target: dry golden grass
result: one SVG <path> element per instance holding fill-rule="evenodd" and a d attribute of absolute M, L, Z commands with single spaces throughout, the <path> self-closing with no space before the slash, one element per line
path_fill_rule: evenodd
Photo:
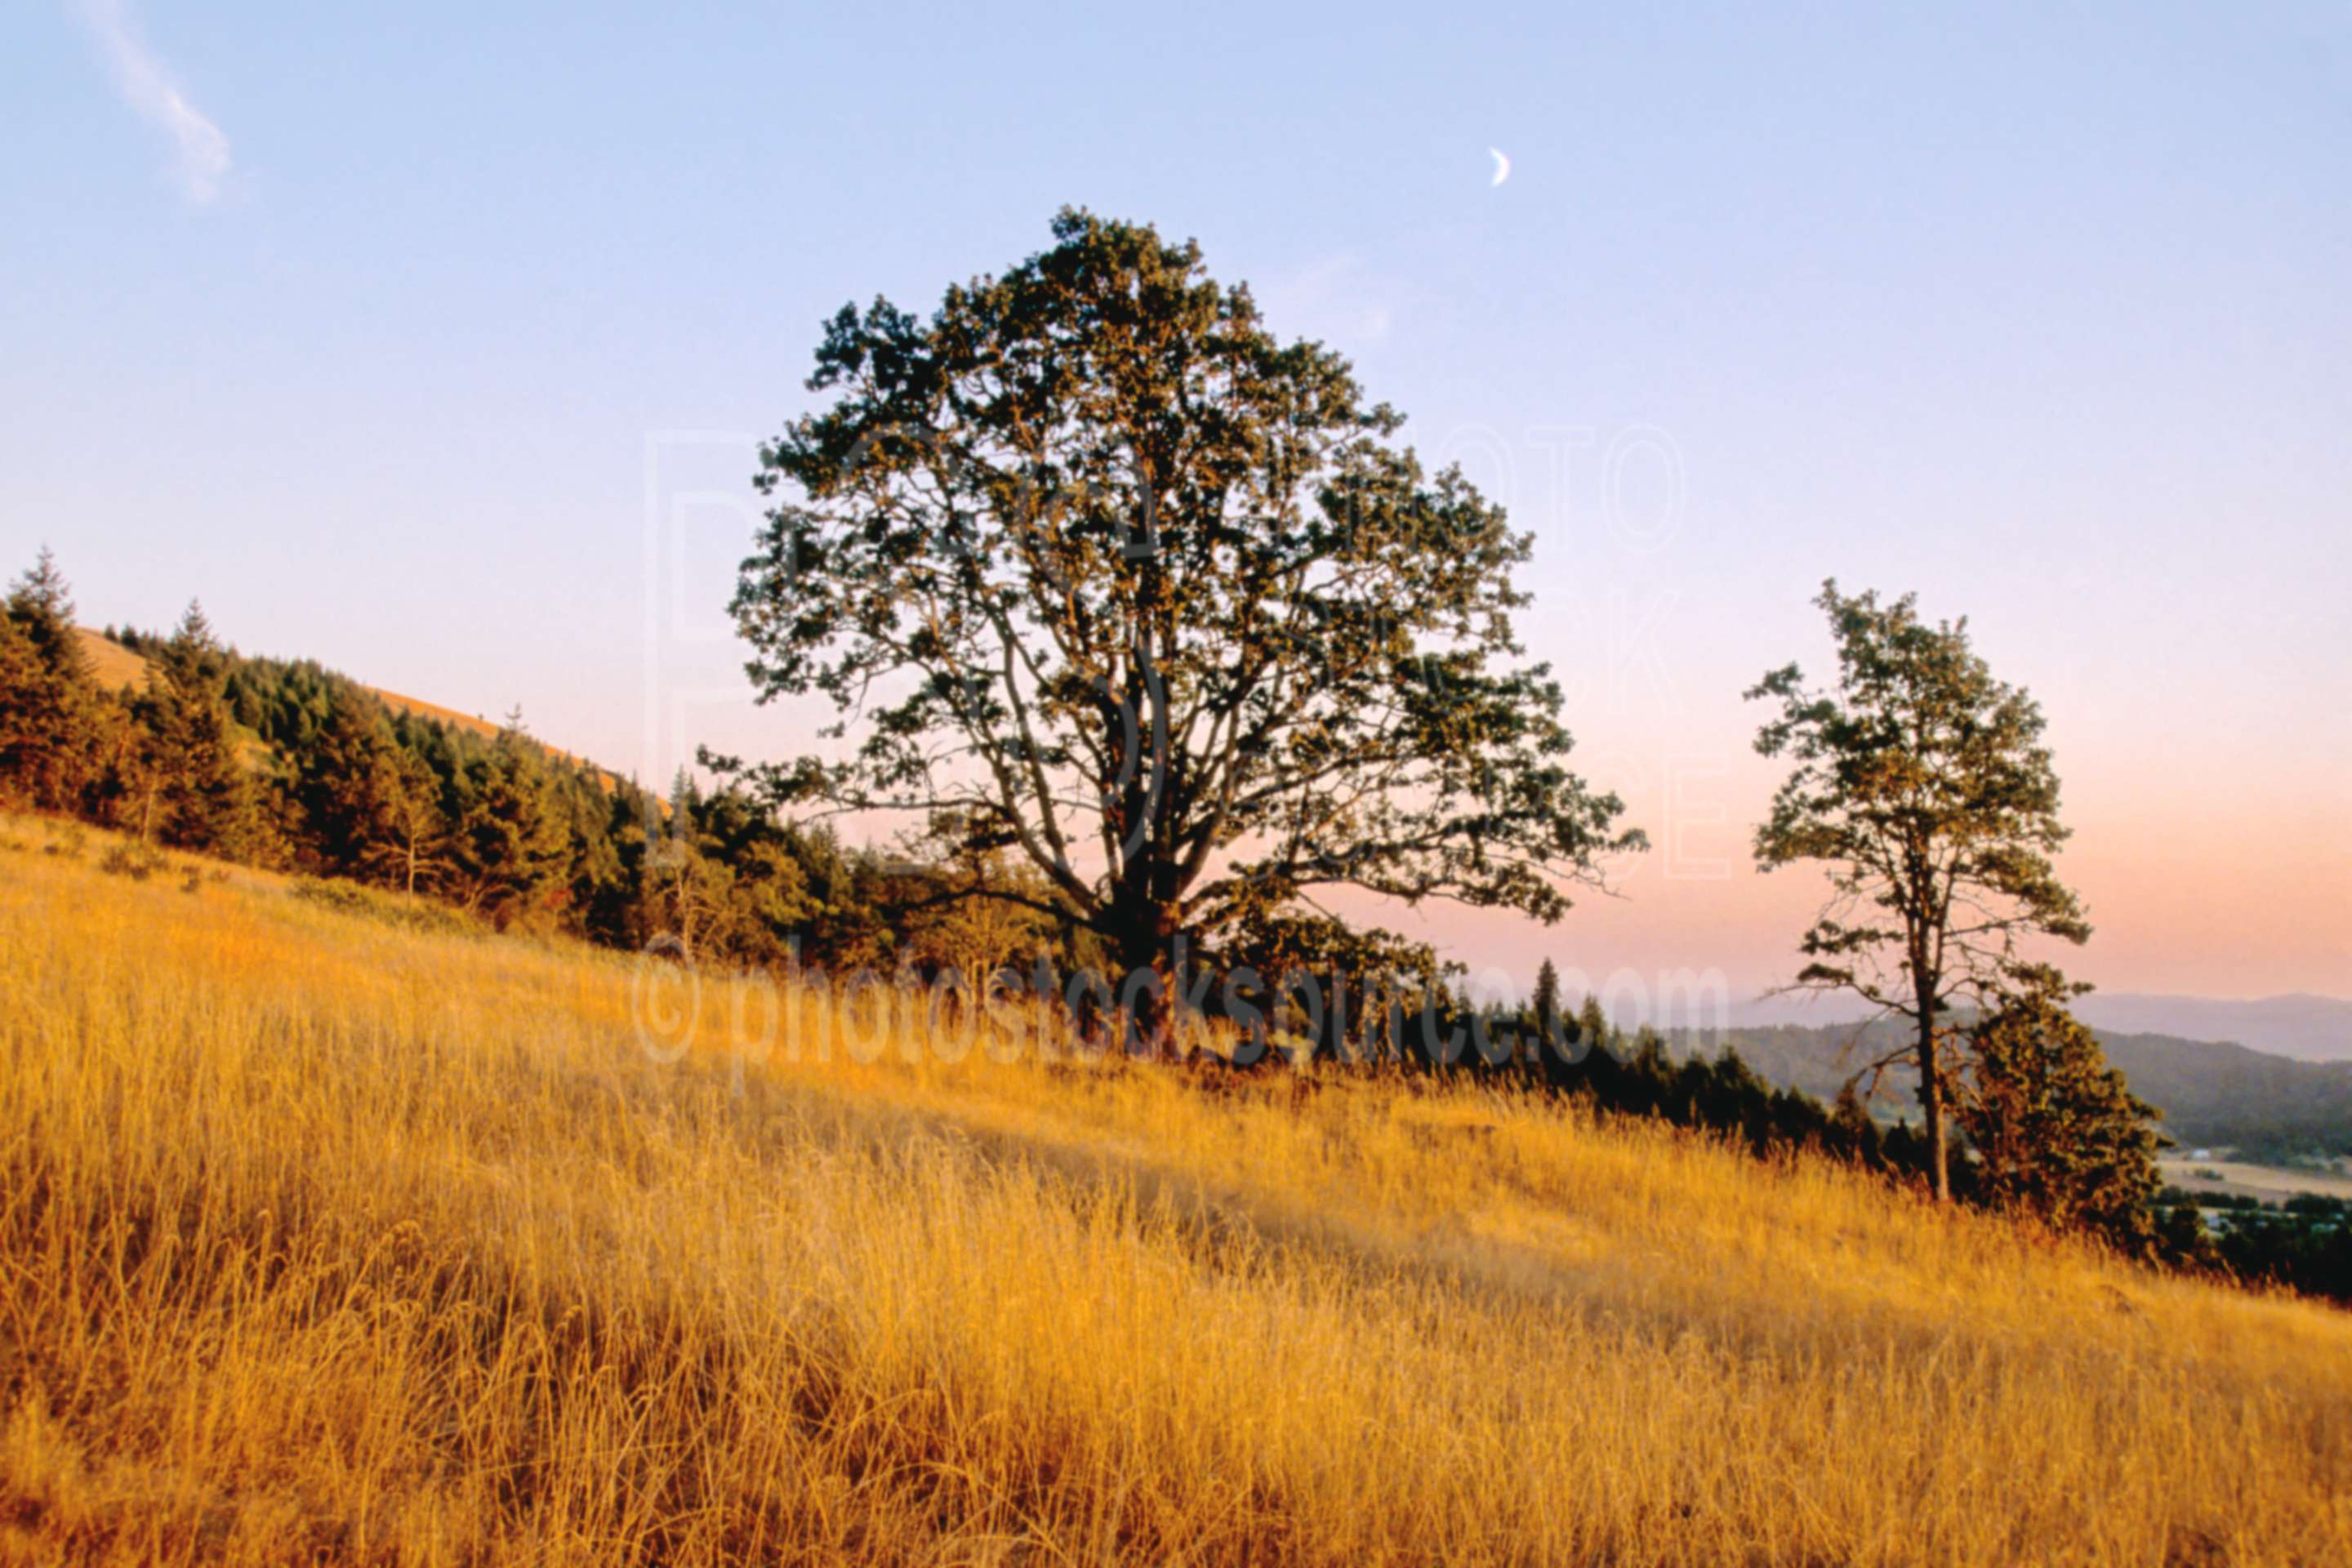
<path fill-rule="evenodd" d="M 122 647 L 96 630 L 76 627 L 76 634 L 96 683 L 102 690 L 114 691 L 126 687 L 137 689 L 144 687 L 148 666 L 144 657 Z"/>
<path fill-rule="evenodd" d="M 748 1063 L 719 1021 L 772 999 L 752 987 L 705 986 L 703 1040 L 673 1063 L 651 1059 L 632 1026 L 630 965 L 587 951 L 411 931 L 294 900 L 268 877 L 134 882 L 42 849 L 46 827 L 0 825 L 0 1559 L 136 1562 L 1309 1561 L 1883 1563 L 2352 1562 L 2352 1317 L 2150 1276 L 1803 1161 L 1769 1169 L 1697 1140 L 1472 1091 L 1293 1079 L 1218 1089 L 1172 1070 L 1081 1062 L 943 1062 L 896 1028 L 877 1060 L 818 1059 L 810 998 L 790 1050 Z"/>

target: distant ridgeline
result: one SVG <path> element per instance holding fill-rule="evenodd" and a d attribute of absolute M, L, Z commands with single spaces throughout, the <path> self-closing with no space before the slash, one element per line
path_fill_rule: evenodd
<path fill-rule="evenodd" d="M 2250 1163 L 2281 1164 L 2313 1159 L 2352 1157 L 2352 1063 L 2298 1061 L 2227 1044 L 2147 1034 L 2097 1033 L 2105 1055 L 2127 1079 L 2134 1092 L 2164 1112 L 2164 1131 L 2179 1147 L 2227 1147 Z M 1883 1021 L 1872 1025 L 1782 1026 L 1669 1031 L 1668 1045 L 1676 1057 L 1713 1058 L 1728 1047 L 1775 1086 L 1832 1099 L 1860 1067 L 1909 1042 L 1908 1028 Z M 1916 1084 L 1908 1060 L 1896 1060 L 1883 1076 L 1880 1104 L 1908 1105 Z"/>
<path fill-rule="evenodd" d="M 310 890 L 412 912 L 427 898 L 489 925 L 738 968 L 807 967 L 927 979 L 948 972 L 1068 995 L 1061 976 L 1108 968 L 1104 952 L 1042 880 L 952 822 L 895 854 L 845 847 L 826 826 L 793 824 L 741 788 L 700 789 L 682 770 L 666 797 L 530 738 L 516 717 L 500 726 L 364 686 L 310 661 L 247 657 L 221 643 L 194 605 L 170 635 L 79 629 L 66 583 L 46 554 L 9 592 L 0 620 L 0 805 L 68 816 L 123 833 L 138 856 L 175 848 L 318 879 Z M 1927 1153 L 1908 1125 L 1884 1125 L 1847 1087 L 1846 1029 L 1750 1029 L 1720 1037 L 1622 1032 L 1590 998 L 1570 1012 L 1550 963 L 1528 1005 L 1480 1008 L 1429 946 L 1313 918 L 1225 936 L 1207 962 L 1353 987 L 1347 1007 L 1277 1008 L 1264 984 L 1239 989 L 1280 1048 L 1376 1070 L 1485 1074 L 1502 1091 L 1571 1095 L 1604 1112 L 1661 1119 L 1769 1154 L 1801 1147 L 1916 1183 Z M 2135 1089 L 2171 1113 L 2174 1131 L 2262 1157 L 2351 1149 L 2352 1069 L 2316 1068 L 2227 1047 L 2125 1036 L 2105 1042 Z M 2185 1204 L 2158 1218 L 2152 1166 L 2126 1206 L 2084 1225 L 2124 1250 L 2352 1299 L 2352 1223 L 2319 1215 L 2281 1241 L 2243 1225 L 2210 1238 Z M 1963 1157 L 1954 1187 L 1969 1196 L 1978 1177 Z M 1238 1022 L 1218 986 L 1207 1002 Z"/>
<path fill-rule="evenodd" d="M 369 688 L 311 662 L 248 657 L 221 644 L 194 605 L 169 636 L 76 628 L 65 584 L 47 557 L 11 591 L 0 626 L 0 802 L 96 822 L 155 849 L 176 848 L 316 878 L 343 879 L 449 903 L 493 925 L 635 948 L 666 935 L 680 955 L 750 964 L 782 961 L 794 934 L 853 957 L 877 946 L 883 932 L 870 890 L 890 879 L 881 858 L 844 851 L 828 832 L 793 827 L 733 792 L 706 795 L 681 774 L 668 799 L 530 739 L 515 718 L 501 727 Z"/>

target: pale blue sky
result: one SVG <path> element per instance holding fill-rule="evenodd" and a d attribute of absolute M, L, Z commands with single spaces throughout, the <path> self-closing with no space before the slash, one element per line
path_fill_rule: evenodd
<path fill-rule="evenodd" d="M 247 649 L 313 655 L 379 684 L 493 715 L 519 700 L 540 734 L 657 777 L 701 737 L 754 754 L 794 750 L 800 721 L 743 704 L 719 607 L 747 534 L 749 438 L 796 412 L 819 320 L 853 297 L 927 308 L 945 283 L 1018 259 L 1067 202 L 1199 237 L 1219 276 L 1250 279 L 1278 327 L 1342 347 L 1425 447 L 1454 451 L 1540 536 L 1531 641 L 1570 676 L 1590 767 L 1682 846 L 1627 871 L 1627 902 L 1586 905 L 1553 933 L 1439 916 L 1434 933 L 1517 970 L 1552 951 L 1589 967 L 1719 963 L 1743 987 L 1778 973 L 1810 887 L 1744 870 L 1745 832 L 1769 789 L 1737 691 L 1768 665 L 1826 652 L 1809 597 L 1821 578 L 1920 593 L 1931 614 L 1969 614 L 1997 669 L 2043 696 L 2081 838 L 2072 858 L 2102 929 L 2080 969 L 2132 989 L 2352 992 L 2352 10 L 2345 6 L 1754 8 L 1161 7 L 1146 22 L 1093 8 L 856 11 L 411 5 L 341 17 L 320 6 L 29 0 L 0 19 L 0 554 L 13 569 L 51 542 L 92 620 L 164 625 L 193 593 Z M 1516 172 L 1490 188 L 1490 144 Z"/>

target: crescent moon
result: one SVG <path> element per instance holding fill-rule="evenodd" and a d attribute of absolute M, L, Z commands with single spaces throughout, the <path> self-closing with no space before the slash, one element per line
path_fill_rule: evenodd
<path fill-rule="evenodd" d="M 1509 158 L 1497 149 L 1490 147 L 1489 152 L 1495 162 L 1495 168 L 1489 186 L 1499 186 L 1509 177 L 1511 166 Z"/>

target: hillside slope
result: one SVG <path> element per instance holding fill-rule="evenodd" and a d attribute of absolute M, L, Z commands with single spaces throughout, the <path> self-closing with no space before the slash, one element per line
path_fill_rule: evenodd
<path fill-rule="evenodd" d="M 2352 1064 L 2352 1000 L 2298 993 L 2244 1001 L 2178 995 L 2093 993 L 2077 1005 L 2078 1014 L 2099 1029 L 2119 1035 L 2184 1037 L 2194 1041 L 2231 1041 L 2260 1053 L 2305 1060 Z"/>
<path fill-rule="evenodd" d="M 799 992 L 703 979 L 582 949 L 440 931 L 415 907 L 356 893 L 319 900 L 262 873 L 108 875 L 103 839 L 0 824 L 0 1556 L 125 1561 L 936 1562 L 2326 1563 L 2352 1557 L 2352 1316 L 2139 1272 L 1807 1160 L 1769 1166 L 1654 1125 L 1604 1125 L 1536 1100 L 1270 1074 L 1241 1084 L 1044 1050 L 1000 1027 L 966 1038 Z"/>
<path fill-rule="evenodd" d="M 121 645 L 99 630 L 79 626 L 73 628 L 80 640 L 98 686 L 106 691 L 144 686 L 149 663 L 142 654 Z M 396 712 L 409 713 L 482 738 L 492 739 L 499 733 L 500 726 L 482 717 L 354 680 L 352 684 Z M 551 756 L 579 765 L 583 760 L 536 738 L 533 743 Z M 620 776 L 597 765 L 596 773 L 610 783 Z"/>
<path fill-rule="evenodd" d="M 138 687 L 145 682 L 148 662 L 142 655 L 121 645 L 99 631 L 85 627 L 75 627 L 99 686 L 111 691 L 126 686 Z M 361 683 L 362 689 L 395 710 L 412 713 L 488 738 L 497 735 L 499 726 L 478 715 L 467 715 L 456 710 Z"/>

